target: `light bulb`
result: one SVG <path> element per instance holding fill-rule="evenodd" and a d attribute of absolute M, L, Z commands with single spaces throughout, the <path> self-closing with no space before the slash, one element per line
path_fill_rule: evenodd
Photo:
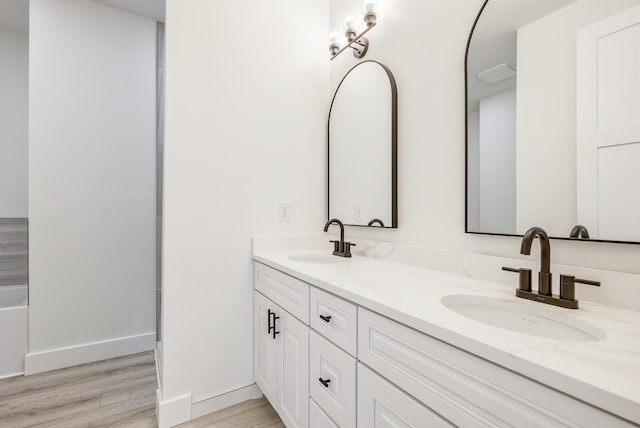
<path fill-rule="evenodd" d="M 374 25 L 377 19 L 377 13 L 375 12 L 376 4 L 376 0 L 365 0 L 365 12 L 363 18 L 368 28 Z"/>
<path fill-rule="evenodd" d="M 355 25 L 355 18 L 352 16 L 350 15 L 346 17 L 345 21 L 345 25 L 347 28 L 348 29 L 354 29 Z"/>
<path fill-rule="evenodd" d="M 374 12 L 376 4 L 376 1 L 374 0 L 367 0 L 365 3 L 365 8 L 366 12 Z"/>
<path fill-rule="evenodd" d="M 335 44 L 337 45 L 339 44 L 340 34 L 337 32 L 332 32 L 330 35 L 330 40 L 331 44 Z"/>

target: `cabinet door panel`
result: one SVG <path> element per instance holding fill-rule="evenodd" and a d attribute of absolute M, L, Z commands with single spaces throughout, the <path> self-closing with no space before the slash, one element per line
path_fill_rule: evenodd
<path fill-rule="evenodd" d="M 278 305 L 308 325 L 309 319 L 309 285 L 293 277 L 260 263 L 255 263 L 254 278 L 255 288 Z"/>
<path fill-rule="evenodd" d="M 433 428 L 449 428 L 454 426 L 379 376 L 362 364 L 358 364 L 358 428 L 422 428 L 426 427 Z"/>
<path fill-rule="evenodd" d="M 340 428 L 325 412 L 310 398 L 310 409 L 309 407 L 310 415 L 309 428 Z"/>
<path fill-rule="evenodd" d="M 278 307 L 278 313 L 279 319 L 275 322 L 278 333 L 278 403 L 277 410 L 286 426 L 290 428 L 306 428 L 308 424 L 309 386 L 308 380 L 309 366 L 309 328 L 294 317 Z"/>
<path fill-rule="evenodd" d="M 268 310 L 274 311 L 277 306 L 258 292 L 254 291 L 254 378 L 256 383 L 260 388 L 265 396 L 275 408 L 276 404 L 276 398 L 277 366 L 276 362 L 277 356 L 277 341 L 273 339 L 272 335 L 268 330 L 269 323 Z"/>
<path fill-rule="evenodd" d="M 345 300 L 325 292 L 314 287 L 311 287 L 310 296 L 310 326 L 354 357 L 356 356 L 357 346 L 357 306 Z"/>
<path fill-rule="evenodd" d="M 328 415 L 342 427 L 355 427 L 356 411 L 356 362 L 354 358 L 314 331 L 310 332 L 310 365 L 309 372 L 311 397 L 317 402 Z M 320 382 L 320 378 L 327 381 L 326 385 Z"/>

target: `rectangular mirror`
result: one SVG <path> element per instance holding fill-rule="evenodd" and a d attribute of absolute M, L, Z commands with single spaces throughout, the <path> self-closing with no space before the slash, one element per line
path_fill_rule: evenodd
<path fill-rule="evenodd" d="M 328 218 L 336 218 L 348 225 L 388 227 L 397 228 L 397 90 L 394 77 L 387 67 L 375 61 L 362 61 L 347 72 L 337 88 L 330 107 L 328 126 Z"/>
<path fill-rule="evenodd" d="M 467 139 L 466 144 L 466 232 L 519 236 L 531 226 L 541 226 L 554 238 L 568 238 L 577 224 L 585 227 L 591 240 L 640 243 L 640 77 L 640 0 L 486 0 L 470 34 L 466 60 Z"/>

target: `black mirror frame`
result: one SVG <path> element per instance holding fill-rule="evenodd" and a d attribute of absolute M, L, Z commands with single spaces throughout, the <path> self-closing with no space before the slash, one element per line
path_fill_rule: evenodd
<path fill-rule="evenodd" d="M 521 237 L 524 235 L 518 234 L 495 233 L 471 231 L 468 228 L 468 203 L 469 189 L 468 182 L 469 178 L 468 171 L 468 106 L 468 57 L 471 41 L 478 22 L 486 6 L 490 0 L 484 0 L 472 25 L 466 45 L 464 63 L 464 74 L 465 96 L 464 102 L 465 118 L 465 163 L 464 167 L 465 171 L 465 212 L 464 219 L 465 223 L 464 228 L 466 234 L 497 236 Z M 638 245 L 640 242 L 632 241 L 607 240 L 595 239 L 579 239 L 568 237 L 549 236 L 550 239 L 564 240 L 576 242 L 595 242 Z"/>
<path fill-rule="evenodd" d="M 336 89 L 331 102 L 327 122 L 327 189 L 326 193 L 327 207 L 327 219 L 330 218 L 329 194 L 330 190 L 330 167 L 329 163 L 330 145 L 330 124 L 332 108 L 339 89 L 349 74 L 360 65 L 370 62 L 375 63 L 382 67 L 389 79 L 391 92 L 391 154 L 391 174 L 392 184 L 391 189 L 392 217 L 391 226 L 383 226 L 383 228 L 397 228 L 398 226 L 397 167 L 397 154 L 398 150 L 397 137 L 398 122 L 397 117 L 397 87 L 395 79 L 390 69 L 380 62 L 373 60 L 366 60 L 358 63 L 349 70 L 341 80 Z M 360 225 L 344 223 L 345 226 L 369 227 L 381 228 L 380 226 L 366 225 Z"/>

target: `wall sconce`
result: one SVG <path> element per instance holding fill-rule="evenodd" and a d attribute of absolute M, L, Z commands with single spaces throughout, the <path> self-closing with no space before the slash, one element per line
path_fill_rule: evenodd
<path fill-rule="evenodd" d="M 345 20 L 345 38 L 347 43 L 344 47 L 340 48 L 340 36 L 338 32 L 332 32 L 330 36 L 330 44 L 329 48 L 332 60 L 348 48 L 353 49 L 353 53 L 356 58 L 363 58 L 368 50 L 369 40 L 364 35 L 372 28 L 376 25 L 377 14 L 375 10 L 376 4 L 375 0 L 366 0 L 365 5 L 365 12 L 363 15 L 363 19 L 366 25 L 366 29 L 358 34 L 355 28 L 355 20 L 352 16 L 348 16 Z"/>

